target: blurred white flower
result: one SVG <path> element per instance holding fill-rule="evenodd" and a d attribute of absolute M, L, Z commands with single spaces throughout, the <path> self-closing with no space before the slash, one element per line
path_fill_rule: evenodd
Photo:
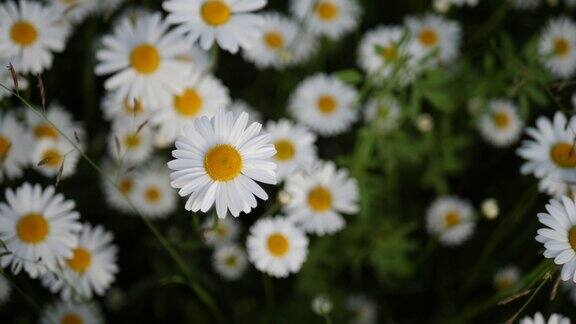
<path fill-rule="evenodd" d="M 426 227 L 429 233 L 436 236 L 442 245 L 449 246 L 457 246 L 462 244 L 471 237 L 474 231 L 476 223 L 475 211 L 473 207 L 469 202 L 454 196 L 443 196 L 438 198 L 431 204 L 426 213 Z"/>

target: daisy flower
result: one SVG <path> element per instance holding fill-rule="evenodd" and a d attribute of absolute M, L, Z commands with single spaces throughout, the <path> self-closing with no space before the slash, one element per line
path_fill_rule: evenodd
<path fill-rule="evenodd" d="M 440 16 L 432 14 L 429 14 L 419 18 L 413 17 L 406 18 L 406 24 L 415 42 L 414 55 L 421 59 L 427 59 L 428 56 L 434 53 L 440 62 L 445 63 L 449 63 L 458 57 L 462 33 L 461 27 L 459 23 L 455 21 L 448 20 Z"/>
<path fill-rule="evenodd" d="M 73 139 L 77 137 L 82 138 L 84 134 L 84 131 L 79 123 L 74 122 L 72 115 L 59 104 L 50 104 L 47 109 L 44 118 L 32 110 L 22 107 L 21 109 L 26 111 L 25 116 L 26 122 L 31 132 L 34 139 L 38 142 L 44 139 L 55 141 L 65 141 L 66 139 L 62 136 L 58 130 L 62 131 L 68 138 Z M 47 118 L 55 127 L 46 121 Z"/>
<path fill-rule="evenodd" d="M 358 324 L 373 324 L 377 323 L 378 318 L 377 314 L 378 308 L 375 302 L 363 295 L 355 295 L 349 297 L 346 303 L 346 307 L 348 311 L 352 313 L 353 315 L 349 323 Z"/>
<path fill-rule="evenodd" d="M 534 9 L 541 5 L 541 0 L 509 0 L 512 5 L 515 9 L 526 10 Z"/>
<path fill-rule="evenodd" d="M 89 16 L 93 14 L 98 11 L 101 0 L 50 0 L 50 3 L 61 11 L 64 16 L 71 22 L 75 24 L 78 24 L 82 22 Z"/>
<path fill-rule="evenodd" d="M 277 165 L 277 176 L 279 180 L 284 180 L 293 174 L 298 168 L 310 166 L 316 159 L 316 148 L 314 144 L 316 140 L 316 135 L 312 133 L 305 128 L 286 119 L 282 119 L 277 122 L 271 121 L 267 123 L 266 130 L 270 135 L 271 141 L 274 145 L 277 153 L 274 157 L 274 161 Z"/>
<path fill-rule="evenodd" d="M 563 79 L 567 79 L 574 75 L 576 68 L 576 24 L 571 20 L 565 17 L 551 19 L 540 37 L 538 50 L 544 66 L 555 76 Z"/>
<path fill-rule="evenodd" d="M 242 276 L 246 269 L 248 263 L 246 253 L 241 248 L 236 245 L 230 244 L 217 247 L 213 255 L 213 266 L 217 273 L 227 280 L 237 280 Z"/>
<path fill-rule="evenodd" d="M 154 124 L 160 126 L 156 135 L 156 145 L 163 147 L 173 145 L 183 126 L 200 116 L 212 117 L 219 109 L 223 109 L 229 104 L 230 100 L 228 90 L 221 81 L 211 75 L 197 74 L 188 78 L 182 91 L 175 94 L 170 105 L 156 114 L 153 119 Z"/>
<path fill-rule="evenodd" d="M 539 117 L 536 121 L 536 128 L 530 127 L 525 131 L 532 139 L 523 141 L 521 146 L 517 151 L 518 155 L 527 160 L 520 169 L 523 174 L 532 174 L 541 179 L 547 177 L 551 180 L 571 181 L 572 182 L 576 181 L 576 155 L 573 151 L 574 130 L 576 127 L 570 126 L 574 121 L 569 124 L 564 114 L 557 112 L 552 121 L 545 117 Z"/>
<path fill-rule="evenodd" d="M 7 189 L 5 193 L 6 202 L 0 203 L 0 238 L 5 244 L 10 254 L 3 256 L 0 260 L 0 265 L 5 268 L 10 265 L 13 273 L 18 274 L 22 268 L 34 279 L 49 269 L 55 269 L 57 263 L 73 256 L 73 249 L 77 247 L 78 241 L 77 234 L 81 229 L 81 225 L 78 221 L 79 213 L 74 210 L 75 202 L 65 199 L 63 195 L 55 193 L 54 187 L 50 186 L 43 190 L 38 184 L 33 186 L 28 183 L 25 183 L 15 191 Z"/>
<path fill-rule="evenodd" d="M 185 32 L 189 41 L 194 42 L 199 41 L 201 49 L 208 50 L 216 42 L 218 46 L 232 53 L 236 53 L 240 47 L 249 49 L 260 35 L 260 28 L 262 24 L 262 18 L 253 12 L 266 6 L 267 0 L 245 0 L 241 1 L 225 0 L 168 0 L 163 2 L 163 8 L 169 13 L 167 19 L 170 23 L 179 25 L 178 29 Z"/>
<path fill-rule="evenodd" d="M 127 97 L 122 98 L 113 92 L 107 92 L 101 102 L 101 108 L 104 114 L 104 118 L 110 121 L 114 121 L 120 119 L 124 119 L 129 120 L 133 119 L 144 120 L 150 115 L 152 110 L 150 106 L 145 106 L 142 101 L 135 98 L 131 99 Z"/>
<path fill-rule="evenodd" d="M 40 173 L 47 177 L 54 177 L 60 174 L 61 178 L 63 179 L 68 177 L 75 173 L 78 162 L 80 158 L 80 152 L 73 147 L 70 143 L 64 140 L 56 141 L 46 139 L 42 139 L 36 144 L 31 156 L 31 165 Z"/>
<path fill-rule="evenodd" d="M 248 113 L 249 117 L 249 123 L 253 123 L 255 122 L 262 123 L 263 117 L 262 119 L 262 114 L 258 111 L 252 106 L 246 102 L 242 100 L 235 100 L 227 107 L 227 109 L 225 110 L 234 112 L 236 115 L 240 115 L 243 111 L 244 112 Z"/>
<path fill-rule="evenodd" d="M 12 290 L 11 285 L 11 283 L 2 275 L 0 275 L 0 306 L 6 304 L 10 298 Z"/>
<path fill-rule="evenodd" d="M 345 34 L 355 30 L 359 23 L 361 12 L 361 8 L 355 0 L 291 0 L 290 5 L 291 12 L 299 19 L 305 22 L 312 33 L 325 36 L 332 40 L 337 40 Z"/>
<path fill-rule="evenodd" d="M 120 164 L 114 161 L 105 160 L 102 166 L 104 175 L 101 181 L 105 199 L 108 205 L 114 209 L 124 213 L 133 213 L 134 211 L 124 195 L 126 195 L 129 199 L 133 199 L 135 190 L 136 174 L 132 168 L 124 164 Z M 114 185 L 107 180 L 110 179 L 114 180 Z"/>
<path fill-rule="evenodd" d="M 14 82 L 11 74 L 8 68 L 9 62 L 4 60 L 0 56 L 0 84 L 3 84 L 0 87 L 0 100 L 6 97 L 11 97 L 11 92 L 16 90 Z M 28 87 L 28 81 L 23 77 L 17 74 L 18 88 L 19 91 L 26 90 Z M 5 87 L 9 89 L 5 89 Z"/>
<path fill-rule="evenodd" d="M 523 123 L 519 116 L 517 107 L 510 100 L 492 100 L 488 102 L 486 111 L 483 112 L 478 121 L 478 125 L 481 136 L 488 142 L 498 147 L 506 147 L 516 142 L 519 138 L 523 129 Z"/>
<path fill-rule="evenodd" d="M 103 317 L 100 308 L 94 303 L 63 301 L 59 301 L 45 308 L 41 314 L 40 323 L 43 324 L 52 324 L 56 323 L 67 324 L 77 323 L 86 324 L 99 324 L 103 323 Z"/>
<path fill-rule="evenodd" d="M 65 49 L 65 43 L 69 33 L 69 27 L 63 22 L 61 13 L 57 8 L 26 0 L 8 1 L 0 5 L 0 56 L 12 62 L 17 72 L 38 74 L 52 66 L 53 54 L 61 52 Z"/>
<path fill-rule="evenodd" d="M 112 233 L 107 231 L 102 226 L 95 226 L 85 223 L 79 236 L 78 246 L 74 249 L 72 257 L 66 259 L 60 266 L 58 271 L 54 273 L 47 273 L 42 278 L 43 285 L 49 288 L 52 293 L 56 293 L 60 292 L 61 296 L 64 300 L 77 299 L 91 299 L 93 295 L 103 296 L 106 291 L 115 280 L 115 276 L 118 271 L 117 258 L 117 247 L 112 243 L 113 237 Z"/>
<path fill-rule="evenodd" d="M 205 221 L 202 226 L 202 234 L 205 241 L 208 246 L 216 247 L 230 243 L 234 241 L 239 237 L 241 228 L 239 223 L 237 220 L 230 218 L 226 218 L 222 219 L 213 217 L 208 217 Z"/>
<path fill-rule="evenodd" d="M 545 319 L 543 315 L 539 312 L 537 312 L 534 316 L 534 318 L 529 317 L 525 317 L 519 321 L 519 324 L 570 324 L 571 322 L 569 318 L 559 314 L 552 314 L 548 320 Z"/>
<path fill-rule="evenodd" d="M 254 180 L 268 184 L 276 184 L 276 164 L 270 160 L 277 153 L 268 134 L 260 134 L 262 124 L 254 123 L 248 126 L 248 113 L 241 113 L 238 117 L 231 112 L 218 111 L 212 119 L 205 116 L 197 118 L 191 123 L 184 126 L 176 142 L 176 149 L 171 153 L 175 159 L 168 163 L 168 167 L 174 171 L 171 175 L 171 184 L 173 188 L 179 189 L 179 195 L 183 197 L 189 196 L 185 205 L 185 209 L 195 212 L 199 211 L 206 212 L 215 204 L 218 217 L 224 218 L 229 210 L 234 217 L 239 216 L 240 212 L 248 213 L 258 205 L 255 196 L 263 200 L 268 200 L 268 195 Z"/>
<path fill-rule="evenodd" d="M 96 53 L 98 63 L 95 69 L 97 75 L 111 75 L 104 83 L 105 88 L 110 91 L 115 91 L 120 98 L 138 98 L 144 105 L 157 107 L 168 104 L 172 98 L 172 94 L 181 91 L 184 86 L 185 79 L 192 71 L 193 66 L 182 59 L 190 48 L 189 44 L 181 38 L 181 34 L 174 31 L 168 31 L 168 24 L 162 19 L 160 14 L 150 14 L 133 21 L 128 17 L 121 20 L 114 29 L 114 33 L 103 37 L 102 42 L 103 48 Z"/>
<path fill-rule="evenodd" d="M 358 204 L 359 196 L 358 186 L 356 180 L 350 177 L 348 171 L 344 169 L 337 169 L 333 162 L 320 162 L 308 171 L 302 171 L 288 178 L 286 182 L 285 190 L 291 198 L 283 207 L 290 221 L 294 221 L 308 233 L 313 233 L 319 235 L 332 234 L 344 228 L 346 223 L 342 214 L 354 214 L 358 212 L 359 208 Z"/>
<path fill-rule="evenodd" d="M 572 181 L 565 181 L 553 175 L 551 176 L 547 176 L 541 179 L 538 184 L 539 191 L 547 194 L 553 197 L 558 198 L 565 196 L 576 198 L 576 184 Z"/>
<path fill-rule="evenodd" d="M 108 148 L 109 154 L 117 160 L 122 161 L 130 165 L 133 165 L 141 163 L 145 161 L 152 155 L 153 149 L 153 133 L 149 126 L 145 124 L 145 121 L 141 122 L 137 120 L 127 121 L 129 120 L 118 120 L 113 124 L 108 141 Z"/>
<path fill-rule="evenodd" d="M 497 271 L 494 277 L 494 286 L 500 291 L 505 291 L 511 288 L 518 282 L 521 277 L 521 272 L 517 267 L 513 266 L 508 266 L 503 268 L 502 268 Z"/>
<path fill-rule="evenodd" d="M 332 310 L 333 308 L 333 304 L 331 299 L 325 295 L 323 294 L 318 294 L 312 299 L 311 306 L 312 311 L 316 314 L 320 316 L 324 316 L 329 314 Z"/>
<path fill-rule="evenodd" d="M 405 33 L 404 28 L 396 26 L 381 26 L 367 32 L 360 42 L 358 53 L 358 64 L 367 74 L 376 74 L 381 78 L 386 78 L 393 72 L 395 63 L 401 58 L 408 56 L 405 45 L 400 44 Z M 381 49 L 378 52 L 377 48 Z"/>
<path fill-rule="evenodd" d="M 22 176 L 24 167 L 28 164 L 29 160 L 30 148 L 32 145 L 32 140 L 26 129 L 17 120 L 13 113 L 5 113 L 0 116 L 0 184 L 5 177 L 9 179 L 14 179 Z"/>
<path fill-rule="evenodd" d="M 291 222 L 281 217 L 274 218 L 266 218 L 258 220 L 251 228 L 247 240 L 248 257 L 251 263 L 260 271 L 274 277 L 281 278 L 286 277 L 291 273 L 297 273 L 301 268 L 307 257 L 308 249 L 308 239 L 304 233 Z"/>
<path fill-rule="evenodd" d="M 141 214 L 146 217 L 156 219 L 161 218 L 165 218 L 175 210 L 177 202 L 177 198 L 175 193 L 170 186 L 170 177 L 169 170 L 165 167 L 165 163 L 161 163 L 158 161 L 154 161 L 148 166 L 139 172 L 136 178 L 134 192 L 134 203 L 138 208 Z"/>
<path fill-rule="evenodd" d="M 364 114 L 364 118 L 365 122 L 373 124 L 379 131 L 386 132 L 394 129 L 398 127 L 400 115 L 400 106 L 397 100 L 392 97 L 384 97 L 382 98 L 373 98 L 368 101 Z"/>
<path fill-rule="evenodd" d="M 344 83 L 336 77 L 323 74 L 318 74 L 309 77 L 300 83 L 290 98 L 289 109 L 292 115 L 301 123 L 323 136 L 331 136 L 340 134 L 348 130 L 357 117 L 357 113 L 355 103 L 357 96 L 357 91 L 352 87 Z"/>
<path fill-rule="evenodd" d="M 460 245 L 470 238 L 474 231 L 476 219 L 474 209 L 469 202 L 453 196 L 444 196 L 436 199 L 428 209 L 426 215 L 426 225 L 429 233 L 438 237 L 441 244 L 448 246 L 455 246 Z"/>

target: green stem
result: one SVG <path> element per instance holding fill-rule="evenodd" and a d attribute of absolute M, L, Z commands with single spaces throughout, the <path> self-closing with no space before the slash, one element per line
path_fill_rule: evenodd
<path fill-rule="evenodd" d="M 266 299 L 267 309 L 268 316 L 270 320 L 269 322 L 271 323 L 275 322 L 274 321 L 275 299 L 274 298 L 273 284 L 271 278 L 265 274 L 263 274 L 263 283 L 265 294 Z"/>
<path fill-rule="evenodd" d="M 14 281 L 11 277 L 7 276 L 2 267 L 0 267 L 0 275 L 7 279 L 15 290 L 38 312 L 42 311 L 41 310 L 41 308 L 38 303 L 24 292 Z"/>

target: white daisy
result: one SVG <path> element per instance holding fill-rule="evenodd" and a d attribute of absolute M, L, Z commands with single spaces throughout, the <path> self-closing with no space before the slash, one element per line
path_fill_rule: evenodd
<path fill-rule="evenodd" d="M 266 218 L 258 220 L 250 229 L 250 233 L 247 239 L 248 258 L 258 270 L 274 277 L 286 277 L 291 273 L 297 273 L 300 269 L 307 258 L 308 250 L 308 239 L 304 233 L 291 222 L 283 218 L 277 217 L 275 218 Z"/>
<path fill-rule="evenodd" d="M 234 217 L 239 216 L 240 212 L 248 213 L 258 205 L 255 196 L 263 200 L 268 200 L 268 195 L 254 180 L 269 184 L 276 184 L 276 164 L 271 161 L 276 152 L 268 134 L 260 134 L 262 124 L 254 123 L 248 126 L 248 113 L 243 113 L 237 117 L 231 112 L 220 111 L 212 118 L 203 116 L 184 126 L 176 142 L 176 149 L 171 153 L 175 159 L 168 163 L 168 167 L 174 171 L 171 175 L 172 187 L 179 189 L 180 196 L 184 197 L 190 195 L 185 206 L 186 210 L 207 212 L 214 204 L 219 218 L 224 218 L 229 210 Z"/>
<path fill-rule="evenodd" d="M 267 0 L 245 0 L 241 1 L 227 0 L 168 0 L 163 2 L 163 8 L 169 13 L 167 18 L 168 22 L 179 25 L 178 29 L 186 32 L 188 39 L 192 42 L 199 41 L 201 48 L 208 51 L 215 41 L 222 48 L 235 54 L 240 47 L 249 49 L 260 35 L 260 28 L 262 24 L 261 16 L 251 13 L 266 6 Z"/>
<path fill-rule="evenodd" d="M 41 140 L 46 139 L 56 141 L 67 141 L 58 131 L 59 130 L 63 132 L 67 137 L 73 140 L 77 138 L 82 139 L 84 135 L 84 131 L 79 123 L 74 122 L 72 115 L 59 104 L 50 104 L 47 108 L 44 117 L 39 115 L 35 112 L 33 110 L 22 107 L 21 109 L 26 111 L 26 122 L 34 139 L 38 142 Z M 55 127 L 46 121 L 47 118 Z"/>
<path fill-rule="evenodd" d="M 53 53 L 58 53 L 64 51 L 66 39 L 69 33 L 69 28 L 62 18 L 61 12 L 53 6 L 46 6 L 39 2 L 34 2 L 26 0 L 8 1 L 0 5 L 0 56 L 12 62 L 17 71 L 23 73 L 40 73 L 52 66 L 53 58 Z"/>
<path fill-rule="evenodd" d="M 85 20 L 88 16 L 93 14 L 97 12 L 99 8 L 99 2 L 102 0 L 50 0 L 50 3 L 61 11 L 64 16 L 71 22 L 75 24 L 78 24 Z"/>
<path fill-rule="evenodd" d="M 462 30 L 460 24 L 455 21 L 448 20 L 439 15 L 429 14 L 422 17 L 408 17 L 405 22 L 411 34 L 415 41 L 415 48 L 414 53 L 416 57 L 423 59 L 428 59 L 428 56 L 434 54 L 441 63 L 449 63 L 458 57 L 462 34 Z M 434 60 L 424 62 L 433 64 Z"/>
<path fill-rule="evenodd" d="M 291 12 L 299 19 L 305 22 L 314 34 L 327 36 L 329 39 L 335 40 L 352 31 L 358 26 L 360 20 L 361 8 L 355 0 L 291 0 L 290 5 Z"/>
<path fill-rule="evenodd" d="M 50 186 L 43 190 L 39 185 L 32 185 L 25 183 L 15 191 L 7 189 L 5 195 L 7 203 L 0 203 L 0 238 L 5 244 L 10 254 L 3 256 L 0 260 L 1 267 L 6 267 L 10 265 L 13 273 L 18 274 L 22 268 L 34 279 L 49 269 L 54 269 L 57 263 L 73 255 L 73 249 L 77 247 L 78 241 L 77 234 L 81 229 L 81 225 L 78 221 L 80 215 L 74 209 L 76 204 L 70 200 L 65 200 L 63 195 L 55 193 L 54 187 Z"/>
<path fill-rule="evenodd" d="M 0 275 L 0 306 L 1 306 L 7 303 L 10 298 L 12 290 L 11 283 L 2 275 Z"/>
<path fill-rule="evenodd" d="M 382 78 L 388 77 L 393 71 L 399 59 L 407 56 L 406 46 L 400 43 L 405 33 L 404 28 L 396 26 L 380 26 L 367 32 L 360 42 L 358 53 L 358 64 L 367 74 L 375 74 Z"/>
<path fill-rule="evenodd" d="M 121 164 L 116 161 L 105 160 L 102 166 L 104 174 L 101 180 L 104 197 L 109 206 L 123 213 L 133 213 L 134 211 L 126 198 L 133 199 L 135 190 L 135 183 L 137 174 L 133 168 L 125 164 Z M 107 180 L 111 178 L 114 184 L 111 183 Z"/>
<path fill-rule="evenodd" d="M 519 324 L 570 324 L 571 322 L 569 318 L 559 314 L 552 314 L 548 320 L 545 319 L 543 315 L 539 312 L 537 312 L 534 316 L 534 318 L 529 317 L 525 317 L 519 321 Z"/>
<path fill-rule="evenodd" d="M 151 107 L 144 105 L 141 100 L 133 98 L 131 99 L 126 97 L 122 98 L 113 92 L 107 92 L 101 102 L 101 108 L 104 114 L 104 118 L 110 121 L 121 119 L 131 120 L 132 119 L 145 120 L 152 114 Z"/>
<path fill-rule="evenodd" d="M 538 50 L 544 65 L 552 74 L 559 78 L 567 79 L 574 75 L 576 68 L 576 25 L 572 20 L 565 17 L 551 19 L 540 37 L 539 46 Z"/>
<path fill-rule="evenodd" d="M 537 8 L 541 4 L 541 0 L 509 0 L 515 9 L 528 10 Z"/>
<path fill-rule="evenodd" d="M 205 221 L 202 226 L 202 235 L 207 245 L 214 247 L 225 245 L 234 241 L 238 238 L 241 228 L 240 223 L 236 220 L 232 218 L 226 218 L 222 219 L 213 217 L 208 217 Z"/>
<path fill-rule="evenodd" d="M 332 234 L 344 228 L 346 223 L 342 214 L 354 214 L 358 212 L 359 208 L 358 204 L 359 196 L 358 186 L 356 180 L 350 177 L 348 171 L 344 169 L 339 169 L 331 162 L 320 162 L 308 171 L 302 171 L 288 178 L 286 182 L 285 189 L 291 198 L 287 204 L 283 206 L 289 220 L 294 221 L 308 233 L 313 233 L 319 235 Z"/>
<path fill-rule="evenodd" d="M 225 280 L 237 280 L 242 276 L 246 269 L 248 263 L 246 253 L 241 248 L 236 245 L 231 244 L 229 245 L 224 245 L 216 248 L 213 255 L 213 267 Z"/>
<path fill-rule="evenodd" d="M 426 226 L 429 233 L 438 237 L 441 244 L 448 246 L 455 246 L 460 245 L 470 238 L 474 231 L 476 220 L 474 208 L 469 202 L 453 196 L 444 196 L 436 199 L 428 209 L 426 215 Z"/>
<path fill-rule="evenodd" d="M 147 160 L 151 155 L 153 151 L 153 133 L 146 121 L 132 120 L 118 120 L 113 124 L 108 141 L 108 148 L 109 154 L 117 160 L 132 165 L 141 163 Z"/>
<path fill-rule="evenodd" d="M 523 123 L 518 114 L 518 110 L 515 104 L 508 100 L 492 100 L 488 102 L 486 109 L 479 118 L 478 125 L 480 133 L 486 141 L 498 147 L 506 147 L 511 145 L 516 142 L 519 138 L 523 129 Z"/>
<path fill-rule="evenodd" d="M 502 268 L 497 271 L 494 276 L 494 286 L 500 291 L 505 291 L 511 288 L 518 282 L 521 277 L 521 272 L 517 267 L 513 266 L 508 266 L 503 268 Z"/>
<path fill-rule="evenodd" d="M 66 178 L 75 173 L 78 162 L 80 158 L 80 152 L 73 147 L 69 142 L 64 140 L 54 141 L 47 139 L 43 139 L 36 144 L 31 156 L 31 165 L 40 173 L 47 177 L 52 177 L 60 175 L 62 179 Z"/>
<path fill-rule="evenodd" d="M 177 202 L 177 197 L 170 185 L 170 174 L 165 164 L 158 161 L 153 161 L 152 163 L 141 170 L 135 178 L 134 199 L 134 203 L 137 207 L 143 216 L 155 219 L 161 218 L 165 218 L 175 210 Z"/>
<path fill-rule="evenodd" d="M 551 180 L 570 182 L 576 181 L 576 154 L 573 147 L 576 125 L 572 126 L 576 121 L 575 119 L 569 123 L 566 118 L 561 112 L 557 112 L 552 121 L 545 117 L 539 117 L 536 121 L 536 128 L 531 127 L 527 128 L 526 132 L 532 139 L 523 141 L 521 146 L 517 151 L 518 155 L 527 160 L 522 166 L 521 171 L 524 174 L 532 174 L 541 179 L 547 177 Z"/>
<path fill-rule="evenodd" d="M 14 83 L 13 78 L 8 68 L 9 62 L 0 57 L 0 84 L 3 86 L 0 86 L 0 100 L 6 97 L 11 97 L 11 92 L 17 90 L 22 91 L 28 89 L 28 82 L 25 78 L 18 74 L 16 77 L 18 84 L 18 89 L 16 89 Z M 5 89 L 5 87 L 9 89 Z"/>
<path fill-rule="evenodd" d="M 150 105 L 156 107 L 168 104 L 172 98 L 172 94 L 183 89 L 185 79 L 192 71 L 193 65 L 180 58 L 186 56 L 191 46 L 182 39 L 180 33 L 173 31 L 168 31 L 168 24 L 162 19 L 160 14 L 150 14 L 134 21 L 129 18 L 122 19 L 116 26 L 112 35 L 104 36 L 102 40 L 103 48 L 96 53 L 98 62 L 95 69 L 96 75 L 106 75 L 113 74 L 104 83 L 105 88 L 110 91 L 115 91 L 120 98 L 138 98 L 146 106 Z"/>
<path fill-rule="evenodd" d="M 42 278 L 43 285 L 49 288 L 52 293 L 56 293 L 60 292 L 61 296 L 64 300 L 77 299 L 91 299 L 93 295 L 102 296 L 114 281 L 118 271 L 117 258 L 117 247 L 112 243 L 113 237 L 112 233 L 107 231 L 102 226 L 95 226 L 85 223 L 79 236 L 78 246 L 74 249 L 72 257 L 66 259 L 54 273 L 46 273 Z"/>
<path fill-rule="evenodd" d="M 539 191 L 547 194 L 553 197 L 558 198 L 565 196 L 576 198 L 576 183 L 572 181 L 566 181 L 557 177 L 557 176 L 552 175 L 550 176 L 546 176 L 539 181 L 538 185 Z"/>
<path fill-rule="evenodd" d="M 30 148 L 33 144 L 30 136 L 26 130 L 17 120 L 13 113 L 6 113 L 0 116 L 0 184 L 5 177 L 9 179 L 14 179 L 22 176 L 24 167 L 28 164 L 29 160 Z"/>
<path fill-rule="evenodd" d="M 292 115 L 301 123 L 323 136 L 331 136 L 340 134 L 349 129 L 357 117 L 357 111 L 355 105 L 357 94 L 356 89 L 344 83 L 336 77 L 323 74 L 317 74 L 306 79 L 299 84 L 296 90 L 292 93 L 289 104 L 289 109 Z"/>
<path fill-rule="evenodd" d="M 397 100 L 392 97 L 385 97 L 381 98 L 373 98 L 368 101 L 364 114 L 365 122 L 373 124 L 379 131 L 386 132 L 394 129 L 398 127 L 400 116 L 400 106 Z"/>
<path fill-rule="evenodd" d="M 358 324 L 373 324 L 377 323 L 378 317 L 378 308 L 375 302 L 363 295 L 354 295 L 356 296 L 351 296 L 347 299 L 346 306 L 347 310 L 353 314 L 353 315 L 349 323 Z"/>
<path fill-rule="evenodd" d="M 62 301 L 59 301 L 45 308 L 41 314 L 40 323 L 43 324 L 52 324 L 56 323 L 65 324 L 99 324 L 103 323 L 103 317 L 100 308 L 94 303 Z"/>
<path fill-rule="evenodd" d="M 156 145 L 163 147 L 173 145 L 183 126 L 200 116 L 212 117 L 219 109 L 223 109 L 229 104 L 230 100 L 227 88 L 223 85 L 221 81 L 211 75 L 201 74 L 197 74 L 188 78 L 183 91 L 176 93 L 173 97 L 171 104 L 164 109 L 162 109 L 153 117 L 153 122 L 159 126 L 156 136 Z"/>
<path fill-rule="evenodd" d="M 258 123 L 262 123 L 263 117 L 262 119 L 262 114 L 258 111 L 252 106 L 246 102 L 242 100 L 234 100 L 227 108 L 227 110 L 230 111 L 234 112 L 236 115 L 240 115 L 240 113 L 245 112 L 249 114 L 249 123 L 258 122 Z"/>

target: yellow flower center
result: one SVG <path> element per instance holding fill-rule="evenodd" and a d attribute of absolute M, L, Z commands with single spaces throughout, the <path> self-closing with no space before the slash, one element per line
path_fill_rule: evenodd
<path fill-rule="evenodd" d="M 286 139 L 282 139 L 284 140 L 279 140 L 274 143 L 277 152 L 275 156 L 277 160 L 283 161 L 287 161 L 292 160 L 295 154 L 295 148 L 292 142 Z"/>
<path fill-rule="evenodd" d="M 318 186 L 310 191 L 308 194 L 308 201 L 310 208 L 316 212 L 323 212 L 327 211 L 331 208 L 332 204 L 332 195 L 330 191 L 326 188 L 321 186 Z"/>
<path fill-rule="evenodd" d="M 60 324 L 83 324 L 83 320 L 82 319 L 79 315 L 72 313 L 68 313 L 61 318 Z"/>
<path fill-rule="evenodd" d="M 153 45 L 147 44 L 142 44 L 135 47 L 132 51 L 130 57 L 130 61 L 133 68 L 138 72 L 142 74 L 150 74 L 156 71 L 160 64 L 160 55 L 157 49 Z"/>
<path fill-rule="evenodd" d="M 223 225 L 220 222 L 214 230 L 216 235 L 217 236 L 222 239 L 226 237 L 228 232 L 227 227 Z"/>
<path fill-rule="evenodd" d="M 213 26 L 219 26 L 224 24 L 228 22 L 230 18 L 231 14 L 230 8 L 224 1 L 218 0 L 209 0 L 204 3 L 201 8 L 201 15 L 206 24 Z"/>
<path fill-rule="evenodd" d="M 445 224 L 447 228 L 451 228 L 456 226 L 461 223 L 461 218 L 459 214 L 459 213 L 452 211 L 445 213 L 444 218 Z"/>
<path fill-rule="evenodd" d="M 152 187 L 148 187 L 145 192 L 145 197 L 147 201 L 148 202 L 152 204 L 158 203 L 160 201 L 161 195 L 161 191 L 156 187 L 150 186 Z"/>
<path fill-rule="evenodd" d="M 137 148 L 140 144 L 140 138 L 137 133 L 134 133 L 126 135 L 124 142 L 127 148 L 129 149 L 133 149 Z"/>
<path fill-rule="evenodd" d="M 33 24 L 28 21 L 20 20 L 12 25 L 10 32 L 10 35 L 13 41 L 23 47 L 26 47 L 31 45 L 36 41 L 38 37 L 38 33 L 36 28 Z"/>
<path fill-rule="evenodd" d="M 573 148 L 571 144 L 563 142 L 559 142 L 554 145 L 551 150 L 550 155 L 553 162 L 558 166 L 562 168 L 572 168 L 576 167 L 576 148 Z"/>
<path fill-rule="evenodd" d="M 220 144 L 209 150 L 204 159 L 204 166 L 206 171 L 212 180 L 225 182 L 232 180 L 238 176 L 241 172 L 243 164 L 242 158 L 239 152 L 233 147 L 227 144 Z"/>
<path fill-rule="evenodd" d="M 60 167 L 63 157 L 59 150 L 53 149 L 47 149 L 47 150 L 43 152 L 42 159 L 42 161 L 45 161 L 44 165 L 54 168 Z"/>
<path fill-rule="evenodd" d="M 271 31 L 269 32 L 264 34 L 264 41 L 266 45 L 270 48 L 275 50 L 283 47 L 284 45 L 284 39 L 281 33 L 275 31 Z"/>
<path fill-rule="evenodd" d="M 267 246 L 269 251 L 273 256 L 280 257 L 284 256 L 288 251 L 289 247 L 289 243 L 288 239 L 282 234 L 280 233 L 276 233 L 269 236 L 267 242 Z"/>
<path fill-rule="evenodd" d="M 88 269 L 91 264 L 92 258 L 90 251 L 81 247 L 77 247 L 79 248 L 74 249 L 72 258 L 68 260 L 68 266 L 74 271 L 78 273 L 82 274 Z"/>
<path fill-rule="evenodd" d="M 510 116 L 505 112 L 494 112 L 492 116 L 494 122 L 497 128 L 502 129 L 506 129 L 510 123 L 511 121 Z"/>
<path fill-rule="evenodd" d="M 382 50 L 381 54 L 382 58 L 386 61 L 391 61 L 397 58 L 398 56 L 398 52 L 395 46 L 393 45 L 389 45 L 391 46 L 384 47 Z"/>
<path fill-rule="evenodd" d="M 317 106 L 320 112 L 325 115 L 329 115 L 333 113 L 336 109 L 337 107 L 337 103 L 335 99 L 332 96 L 328 95 L 323 95 L 318 98 L 317 102 Z"/>
<path fill-rule="evenodd" d="M 316 5 L 315 11 L 318 16 L 321 20 L 327 21 L 331 21 L 337 18 L 339 13 L 339 8 L 334 4 L 330 2 L 322 1 Z"/>
<path fill-rule="evenodd" d="M 237 259 L 236 257 L 232 255 L 233 256 L 228 256 L 225 260 L 225 264 L 229 267 L 233 268 L 237 266 Z"/>
<path fill-rule="evenodd" d="M 127 194 L 131 192 L 134 186 L 132 179 L 128 178 L 124 178 L 120 180 L 119 185 L 120 191 L 125 194 Z"/>
<path fill-rule="evenodd" d="M 570 48 L 569 43 L 566 39 L 562 37 L 559 37 L 553 40 L 553 52 L 558 56 L 565 56 L 570 53 Z"/>
<path fill-rule="evenodd" d="M 197 115 L 201 111 L 203 103 L 203 99 L 202 98 L 195 89 L 188 88 L 180 95 L 174 96 L 174 106 L 177 112 L 181 115 L 187 117 L 191 117 Z"/>
<path fill-rule="evenodd" d="M 433 47 L 437 45 L 439 41 L 439 37 L 437 33 L 434 29 L 428 28 L 423 28 L 420 32 L 418 36 L 420 42 L 426 47 Z"/>
<path fill-rule="evenodd" d="M 8 156 L 12 143 L 8 138 L 0 134 L 0 163 L 2 163 Z"/>
<path fill-rule="evenodd" d="M 42 214 L 38 213 L 28 213 L 21 218 L 17 224 L 16 229 L 17 234 L 20 240 L 21 241 L 28 244 L 37 244 L 43 242 L 48 234 L 49 230 L 49 224 Z"/>
<path fill-rule="evenodd" d="M 134 100 L 130 100 L 126 98 L 123 103 L 124 110 L 128 113 L 130 114 L 137 115 L 143 112 L 144 110 L 143 105 L 142 105 L 140 100 L 136 99 Z"/>
<path fill-rule="evenodd" d="M 572 226 L 568 232 L 568 240 L 570 245 L 572 249 L 576 251 L 576 226 Z"/>
<path fill-rule="evenodd" d="M 34 135 L 36 139 L 48 138 L 51 139 L 57 139 L 58 137 L 58 133 L 56 129 L 50 125 L 48 124 L 40 124 L 34 128 Z"/>

